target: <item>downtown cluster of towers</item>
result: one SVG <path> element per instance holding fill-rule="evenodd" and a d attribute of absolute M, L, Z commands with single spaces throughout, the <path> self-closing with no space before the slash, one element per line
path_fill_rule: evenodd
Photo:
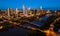
<path fill-rule="evenodd" d="M 26 8 L 24 4 L 23 7 L 21 8 L 23 8 L 22 12 L 23 16 L 29 17 L 29 16 L 33 16 L 32 12 L 33 14 L 35 11 L 33 13 L 29 7 L 26 11 Z M 10 17 L 10 12 L 14 13 L 12 12 L 14 12 L 17 17 L 18 15 L 18 13 L 22 11 L 18 10 L 18 9 L 17 7 L 15 11 L 12 11 L 12 9 L 8 8 L 7 12 L 8 10 L 8 17 Z M 41 5 L 40 10 L 42 10 L 42 7 Z M 40 11 L 42 12 L 44 11 Z M 30 14 L 31 15 L 29 15 L 29 14 Z M 21 16 L 22 16 L 22 15 L 21 14 Z"/>
<path fill-rule="evenodd" d="M 37 9 L 30 9 L 29 7 L 27 10 L 24 4 L 22 8 L 24 9 L 20 10 L 17 8 L 14 10 L 10 8 L 8 8 L 5 12 L 4 10 L 5 14 L 4 12 L 5 15 L 4 15 L 6 18 L 6 13 L 8 17 L 12 17 L 12 18 L 14 17 L 19 18 L 17 17 L 22 17 L 26 16 L 24 17 L 29 17 L 37 15 L 43 15 L 41 14 L 51 13 L 51 11 L 49 10 L 43 10 L 41 5 L 39 10 Z M 55 12 L 56 12 L 56 11 L 55 10 Z M 0 11 L 0 13 L 1 13 L 1 12 Z"/>

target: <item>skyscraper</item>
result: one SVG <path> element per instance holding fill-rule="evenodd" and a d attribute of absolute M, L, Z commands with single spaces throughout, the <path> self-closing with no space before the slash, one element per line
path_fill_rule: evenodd
<path fill-rule="evenodd" d="M 43 10 L 41 5 L 40 8 L 40 13 L 43 13 Z"/>
<path fill-rule="evenodd" d="M 42 6 L 40 6 L 40 10 L 42 10 Z"/>
<path fill-rule="evenodd" d="M 8 15 L 7 13 L 9 19 L 10 15 L 10 12 L 9 7 L 7 11 L 8 11 Z"/>
<path fill-rule="evenodd" d="M 51 13 L 50 10 L 47 10 L 46 14 L 47 13 Z"/>
<path fill-rule="evenodd" d="M 23 12 L 24 16 L 28 16 L 28 11 L 26 9 L 25 5 L 23 5 Z"/>
<path fill-rule="evenodd" d="M 30 10 L 30 7 L 27 9 Z"/>
<path fill-rule="evenodd" d="M 17 7 L 16 10 L 16 16 L 18 19 L 18 12 L 19 12 Z"/>
<path fill-rule="evenodd" d="M 25 15 L 26 10 L 25 9 L 25 5 L 23 5 L 23 14 Z"/>
<path fill-rule="evenodd" d="M 16 14 L 18 14 L 19 10 L 18 12 L 18 8 L 16 8 Z"/>
<path fill-rule="evenodd" d="M 28 10 L 28 14 L 31 14 L 30 9 L 29 7 Z"/>

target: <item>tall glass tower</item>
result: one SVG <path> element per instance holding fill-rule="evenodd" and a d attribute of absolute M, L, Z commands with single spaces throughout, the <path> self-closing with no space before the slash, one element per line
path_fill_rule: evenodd
<path fill-rule="evenodd" d="M 25 5 L 23 5 L 23 14 L 25 15 L 26 10 L 25 9 Z"/>
<path fill-rule="evenodd" d="M 17 7 L 16 10 L 16 16 L 18 19 L 18 12 L 19 12 Z"/>
<path fill-rule="evenodd" d="M 8 10 L 8 19 L 10 16 L 10 9 L 8 8 L 7 12 Z"/>

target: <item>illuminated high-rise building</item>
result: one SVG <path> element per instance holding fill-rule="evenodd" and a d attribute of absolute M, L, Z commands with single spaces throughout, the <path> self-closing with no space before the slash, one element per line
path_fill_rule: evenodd
<path fill-rule="evenodd" d="M 10 9 L 8 8 L 7 12 L 8 10 L 8 17 L 10 17 Z"/>
<path fill-rule="evenodd" d="M 47 10 L 46 14 L 47 13 L 51 13 L 50 10 Z"/>
<path fill-rule="evenodd" d="M 28 16 L 28 11 L 26 10 L 25 16 Z"/>
<path fill-rule="evenodd" d="M 27 9 L 30 10 L 30 7 Z"/>
<path fill-rule="evenodd" d="M 40 6 L 40 10 L 42 10 L 42 6 Z"/>
<path fill-rule="evenodd" d="M 23 4 L 23 12 L 24 16 L 28 16 L 28 11 L 27 12 L 26 8 Z M 29 10 L 31 8 L 27 9 Z"/>
<path fill-rule="evenodd" d="M 13 16 L 13 12 L 14 12 L 12 8 L 10 8 L 9 11 L 10 11 L 10 15 Z"/>
<path fill-rule="evenodd" d="M 25 11 L 25 6 L 23 4 L 23 13 L 25 16 L 26 9 Z"/>
<path fill-rule="evenodd" d="M 16 13 L 17 15 L 19 11 L 17 7 L 16 9 Z"/>
<path fill-rule="evenodd" d="M 16 16 L 18 19 L 18 12 L 19 12 L 18 8 L 16 8 Z"/>
<path fill-rule="evenodd" d="M 28 8 L 28 14 L 31 14 L 30 8 Z"/>
<path fill-rule="evenodd" d="M 55 9 L 55 14 L 56 16 L 57 12 Z"/>
<path fill-rule="evenodd" d="M 41 5 L 40 8 L 40 13 L 43 13 L 43 10 Z"/>

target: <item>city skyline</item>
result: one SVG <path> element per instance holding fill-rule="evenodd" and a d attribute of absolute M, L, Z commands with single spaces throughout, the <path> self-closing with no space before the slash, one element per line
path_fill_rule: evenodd
<path fill-rule="evenodd" d="M 41 5 L 43 8 L 44 9 L 52 9 L 56 10 L 54 9 L 60 10 L 60 4 L 59 6 L 60 0 L 0 0 L 0 9 L 4 9 L 11 8 L 15 9 L 16 8 L 22 9 L 22 6 L 25 5 L 27 9 L 28 8 L 30 7 L 31 9 L 36 8 L 38 8 L 38 10 Z"/>

